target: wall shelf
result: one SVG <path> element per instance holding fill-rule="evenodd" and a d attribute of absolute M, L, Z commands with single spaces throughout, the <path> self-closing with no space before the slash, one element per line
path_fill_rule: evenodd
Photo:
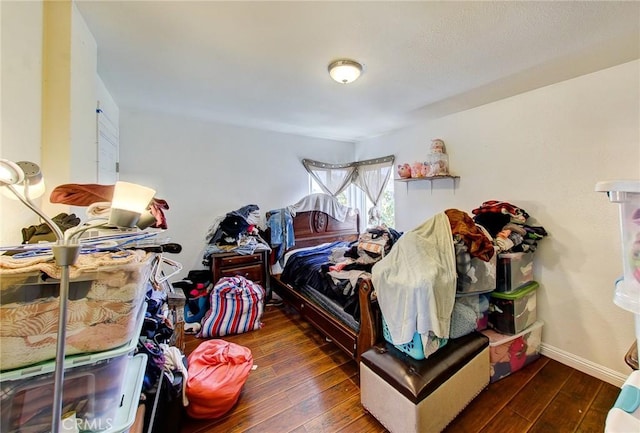
<path fill-rule="evenodd" d="M 450 175 L 441 175 L 439 176 L 426 177 L 414 178 L 399 178 L 393 179 L 397 182 L 401 182 L 405 183 L 407 191 L 408 193 L 408 184 L 412 182 L 422 182 L 426 181 L 430 182 L 431 192 L 433 187 L 433 180 L 439 180 L 450 179 L 453 185 L 455 191 L 456 181 L 458 179 L 460 179 L 460 176 Z"/>

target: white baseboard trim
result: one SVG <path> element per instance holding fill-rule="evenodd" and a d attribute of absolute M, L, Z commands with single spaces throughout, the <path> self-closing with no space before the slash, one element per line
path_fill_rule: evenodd
<path fill-rule="evenodd" d="M 577 370 L 618 387 L 621 387 L 628 377 L 628 376 L 570 353 L 549 345 L 542 343 L 540 349 L 541 354 L 549 358 L 576 369 Z"/>

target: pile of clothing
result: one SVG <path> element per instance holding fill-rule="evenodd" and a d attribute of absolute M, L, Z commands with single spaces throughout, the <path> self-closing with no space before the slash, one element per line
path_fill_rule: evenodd
<path fill-rule="evenodd" d="M 363 275 L 371 272 L 372 266 L 385 256 L 389 252 L 396 241 L 401 237 L 402 233 L 383 225 L 379 225 L 368 229 L 360 235 L 358 241 L 354 243 L 349 247 L 339 248 L 333 249 L 328 263 L 322 266 L 322 271 L 327 273 L 337 285 L 341 282 L 350 281 L 350 287 L 355 288 L 359 278 L 368 277 L 370 275 Z"/>
<path fill-rule="evenodd" d="M 295 245 L 295 237 L 293 223 L 293 219 L 297 213 L 313 211 L 318 211 L 323 212 L 342 223 L 350 216 L 357 214 L 359 210 L 341 204 L 336 198 L 330 195 L 322 193 L 314 193 L 306 196 L 294 204 L 283 208 L 271 210 L 267 213 L 268 217 L 267 223 L 269 235 L 269 242 L 274 252 L 275 262 L 271 269 L 274 274 L 278 274 L 283 271 L 284 261 L 284 255 L 289 249 Z"/>
<path fill-rule="evenodd" d="M 258 226 L 260 219 L 260 211 L 258 206 L 254 204 L 250 204 L 216 218 L 210 227 L 207 233 L 206 238 L 207 245 L 203 255 L 203 264 L 208 267 L 211 265 L 211 255 L 216 253 L 229 252 L 233 252 L 243 255 L 249 255 L 259 251 L 271 251 L 269 244 L 261 237 L 261 231 Z"/>
<path fill-rule="evenodd" d="M 37 225 L 33 225 L 22 228 L 22 232 L 23 244 L 36 244 L 40 242 L 54 242 L 57 240 L 56 236 L 47 223 L 42 223 Z M 51 219 L 60 228 L 63 233 L 68 229 L 79 225 L 81 221 L 75 214 L 60 213 Z"/>
<path fill-rule="evenodd" d="M 87 216 L 91 218 L 100 217 L 104 217 L 108 218 L 111 206 L 115 185 L 87 184 L 65 184 L 55 187 L 50 196 L 50 202 L 55 203 L 66 204 L 74 206 L 87 206 Z M 163 210 L 169 210 L 169 205 L 165 200 L 154 197 L 146 208 L 154 221 L 149 227 L 167 230 L 167 221 Z"/>
<path fill-rule="evenodd" d="M 313 292 L 319 293 L 333 302 L 338 304 L 342 311 L 357 321 L 360 314 L 357 289 L 359 278 L 370 278 L 370 273 L 374 265 L 390 252 L 395 242 L 400 238 L 401 234 L 394 230 L 383 226 L 368 229 L 360 235 L 359 239 L 353 242 L 339 241 L 320 245 L 316 247 L 297 250 L 289 256 L 280 277 L 281 281 L 295 287 L 299 287 L 303 292 L 314 296 Z"/>
<path fill-rule="evenodd" d="M 494 240 L 495 245 L 499 248 L 499 252 L 533 252 L 537 247 L 537 242 L 548 235 L 544 227 L 537 225 L 532 225 L 528 224 L 530 216 L 525 210 L 505 201 L 490 200 L 482 203 L 481 206 L 472 211 L 476 223 L 485 228 Z"/>

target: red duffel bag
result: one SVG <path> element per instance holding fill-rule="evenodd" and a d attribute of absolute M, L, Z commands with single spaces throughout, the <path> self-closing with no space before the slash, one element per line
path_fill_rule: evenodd
<path fill-rule="evenodd" d="M 220 417 L 229 411 L 237 401 L 253 365 L 253 358 L 250 349 L 236 344 L 217 339 L 203 341 L 188 357 L 188 377 L 186 385 L 186 392 L 189 403 L 186 409 L 190 417 L 200 419 L 211 419 Z"/>

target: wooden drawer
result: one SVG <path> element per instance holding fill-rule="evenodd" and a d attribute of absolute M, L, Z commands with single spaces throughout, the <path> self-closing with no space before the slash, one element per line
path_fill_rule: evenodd
<path fill-rule="evenodd" d="M 238 275 L 250 280 L 256 283 L 263 285 L 264 268 L 262 264 L 258 264 L 256 265 L 252 265 L 240 267 L 228 268 L 220 268 L 220 277 L 230 277 Z"/>
<path fill-rule="evenodd" d="M 215 257 L 218 262 L 219 260 L 219 265 L 221 268 L 226 267 L 236 267 L 249 264 L 262 263 L 263 258 L 262 254 L 254 254 L 250 255 L 235 255 Z"/>
<path fill-rule="evenodd" d="M 270 282 L 268 276 L 267 260 L 268 256 L 268 252 L 260 252 L 250 255 L 240 255 L 232 253 L 222 253 L 212 255 L 211 268 L 213 283 L 216 284 L 219 279 L 223 277 L 241 276 L 261 285 L 269 293 Z"/>

